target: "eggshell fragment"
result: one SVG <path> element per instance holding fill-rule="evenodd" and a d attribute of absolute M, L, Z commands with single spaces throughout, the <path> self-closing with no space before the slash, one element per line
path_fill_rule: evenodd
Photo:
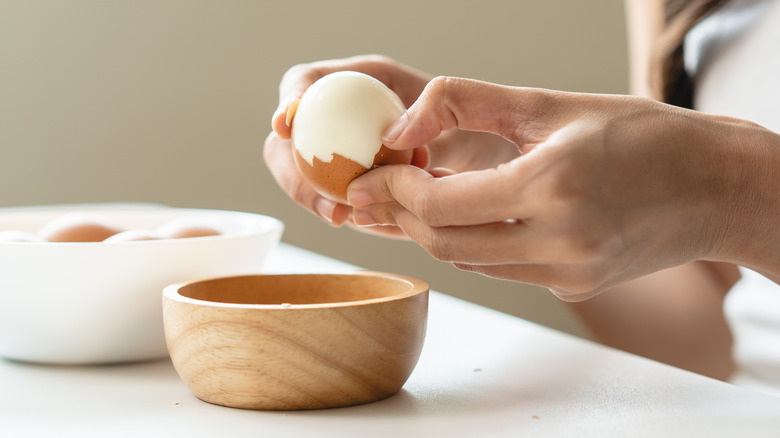
<path fill-rule="evenodd" d="M 99 242 L 104 240 L 109 237 L 122 231 L 120 228 L 109 223 L 99 216 L 88 214 L 74 213 L 61 216 L 52 220 L 42 227 L 38 234 L 46 241 L 51 242 Z"/>
<path fill-rule="evenodd" d="M 312 166 L 296 151 L 294 155 L 295 161 L 302 175 L 317 192 L 323 196 L 340 203 L 347 203 L 346 195 L 349 184 L 356 178 L 377 167 L 392 164 L 410 164 L 412 155 L 406 151 L 393 151 L 383 145 L 375 156 L 375 160 L 370 168 L 366 168 L 359 164 L 338 154 L 334 154 L 331 162 L 324 162 L 314 157 Z"/>
<path fill-rule="evenodd" d="M 355 72 L 337 72 L 323 77 L 310 86 L 295 106 L 288 107 L 288 116 L 292 113 L 292 142 L 294 146 L 294 159 L 304 179 L 321 195 L 341 203 L 346 203 L 346 189 L 352 180 L 376 167 L 391 164 L 411 164 L 413 151 L 393 151 L 382 144 L 381 134 L 406 111 L 399 97 L 381 82 L 370 76 Z"/>

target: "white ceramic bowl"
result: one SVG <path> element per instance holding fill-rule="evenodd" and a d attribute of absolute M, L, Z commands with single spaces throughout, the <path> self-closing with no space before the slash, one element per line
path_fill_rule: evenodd
<path fill-rule="evenodd" d="M 96 213 L 124 228 L 149 229 L 178 218 L 198 217 L 213 222 L 223 234 L 207 237 L 110 243 L 102 242 L 0 242 L 0 356 L 16 360 L 49 363 L 72 364 L 116 363 L 167 357 L 161 306 L 161 291 L 169 284 L 202 277 L 259 273 L 266 256 L 280 241 L 283 225 L 279 220 L 266 216 L 240 212 L 168 208 L 110 209 L 101 210 L 76 210 L 81 213 Z M 16 230 L 36 232 L 48 221 L 69 212 L 62 209 L 0 211 L 0 230 Z"/>

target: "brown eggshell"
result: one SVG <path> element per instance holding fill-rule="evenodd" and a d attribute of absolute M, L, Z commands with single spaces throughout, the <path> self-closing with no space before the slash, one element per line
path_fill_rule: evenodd
<path fill-rule="evenodd" d="M 72 214 L 62 216 L 54 219 L 45 225 L 39 233 L 44 240 L 50 242 L 100 242 L 111 236 L 117 234 L 123 230 L 111 224 L 104 222 L 101 218 L 88 215 Z"/>
<path fill-rule="evenodd" d="M 201 237 L 220 235 L 221 233 L 210 221 L 206 221 L 201 218 L 195 217 L 185 217 L 172 220 L 158 227 L 156 231 L 159 236 L 164 239 L 173 239 Z"/>
<path fill-rule="evenodd" d="M 165 237 L 172 238 L 184 238 L 203 237 L 219 235 L 221 233 L 216 230 L 210 227 L 203 226 L 201 227 L 197 227 L 183 228 Z"/>
<path fill-rule="evenodd" d="M 305 180 L 322 196 L 337 202 L 347 204 L 346 194 L 348 185 L 356 178 L 371 170 L 364 167 L 360 164 L 335 153 L 331 162 L 324 162 L 315 157 L 311 166 L 299 153 L 297 149 L 293 149 L 296 164 Z M 398 151 L 390 149 L 383 145 L 374 157 L 372 169 L 389 164 L 410 164 L 412 160 L 413 150 Z"/>

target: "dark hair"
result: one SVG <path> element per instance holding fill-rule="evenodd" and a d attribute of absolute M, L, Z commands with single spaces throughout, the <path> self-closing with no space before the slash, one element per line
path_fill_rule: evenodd
<path fill-rule="evenodd" d="M 686 33 L 703 18 L 724 4 L 728 0 L 666 0 L 664 8 L 664 29 L 656 44 L 651 63 L 651 88 L 656 99 L 675 105 L 688 108 L 692 108 L 693 98 L 693 83 L 692 79 L 685 70 L 683 60 L 683 43 Z"/>

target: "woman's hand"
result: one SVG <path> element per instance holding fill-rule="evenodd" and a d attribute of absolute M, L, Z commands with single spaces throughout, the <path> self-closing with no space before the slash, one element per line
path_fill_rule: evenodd
<path fill-rule="evenodd" d="M 282 188 L 293 200 L 336 227 L 351 222 L 352 210 L 350 206 L 336 203 L 317 194 L 302 178 L 294 163 L 290 139 L 291 130 L 287 116 L 287 105 L 295 99 L 299 98 L 310 85 L 323 76 L 337 71 L 350 70 L 366 73 L 382 81 L 400 97 L 407 108 L 414 103 L 432 77 L 383 56 L 369 55 L 297 65 L 287 71 L 280 84 L 280 104 L 272 119 L 273 132 L 265 140 L 264 157 L 272 174 Z M 441 136 L 416 152 L 413 165 L 428 169 L 434 176 L 459 171 L 490 167 L 517 156 L 516 148 L 499 137 L 471 132 L 461 131 Z M 393 226 L 361 230 L 393 237 L 405 237 L 401 231 Z M 480 148 L 470 146 L 474 144 L 481 144 Z"/>
<path fill-rule="evenodd" d="M 558 297 L 571 302 L 586 299 L 611 286 L 668 267 L 699 259 L 734 261 L 733 229 L 760 231 L 737 220 L 757 210 L 757 192 L 747 185 L 749 174 L 757 172 L 771 179 L 771 165 L 757 168 L 751 147 L 744 147 L 746 142 L 773 134 L 750 123 L 687 111 L 642 98 L 579 94 L 507 87 L 467 79 L 437 78 L 430 82 L 418 101 L 385 134 L 385 144 L 398 150 L 432 143 L 442 132 L 454 129 L 495 133 L 515 144 L 523 155 L 496 167 L 435 178 L 431 173 L 413 167 L 395 166 L 377 169 L 354 180 L 347 194 L 354 211 L 354 222 L 359 226 L 395 225 L 437 258 L 485 275 L 549 287 Z"/>

